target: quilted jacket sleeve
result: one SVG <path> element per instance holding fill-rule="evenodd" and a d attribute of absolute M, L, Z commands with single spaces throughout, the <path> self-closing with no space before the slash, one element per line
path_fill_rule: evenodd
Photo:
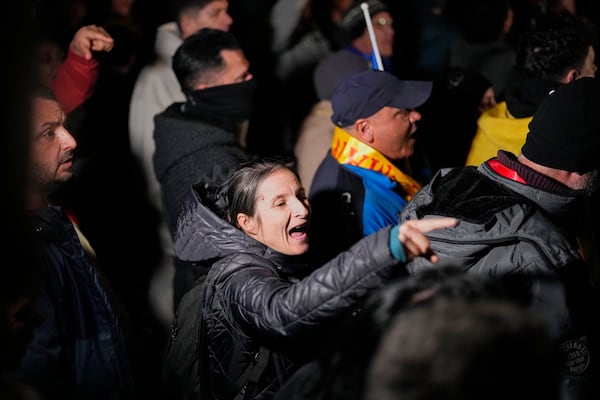
<path fill-rule="evenodd" d="M 224 296 L 221 303 L 231 308 L 224 313 L 233 316 L 238 321 L 242 320 L 248 329 L 266 340 L 289 341 L 294 342 L 298 339 L 318 334 L 319 329 L 360 305 L 369 292 L 380 287 L 403 269 L 390 253 L 389 246 L 390 229 L 386 228 L 360 241 L 352 247 L 313 272 L 305 278 L 294 283 L 280 276 L 272 264 L 263 262 L 264 260 L 245 254 L 241 254 L 230 259 L 230 264 L 224 267 L 229 273 L 221 274 L 218 284 L 221 288 L 217 292 Z"/>

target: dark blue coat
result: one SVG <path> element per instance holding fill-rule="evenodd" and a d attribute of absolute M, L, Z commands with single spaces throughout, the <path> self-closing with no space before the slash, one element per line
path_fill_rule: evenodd
<path fill-rule="evenodd" d="M 45 400 L 60 399 L 132 399 L 134 395 L 131 373 L 120 322 L 104 280 L 93 259 L 81 244 L 75 227 L 64 211 L 57 207 L 49 207 L 31 213 L 36 244 L 40 248 L 43 276 L 43 283 L 39 303 L 45 321 L 37 328 L 17 371 L 17 378 L 29 383 L 41 393 Z"/>

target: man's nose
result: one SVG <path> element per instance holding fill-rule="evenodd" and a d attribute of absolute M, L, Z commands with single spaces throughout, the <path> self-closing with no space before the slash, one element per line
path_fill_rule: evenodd
<path fill-rule="evenodd" d="M 421 114 L 417 111 L 413 109 L 414 110 L 410 110 L 408 118 L 411 123 L 414 123 L 418 121 L 422 118 Z"/>

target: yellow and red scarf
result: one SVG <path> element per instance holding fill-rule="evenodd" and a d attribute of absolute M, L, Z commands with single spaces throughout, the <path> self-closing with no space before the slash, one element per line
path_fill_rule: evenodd
<path fill-rule="evenodd" d="M 332 141 L 331 152 L 333 157 L 341 164 L 347 164 L 378 172 L 386 176 L 400 185 L 406 194 L 406 200 L 410 200 L 421 188 L 420 184 L 404 173 L 384 156 L 377 151 L 366 144 L 353 137 L 339 127 L 335 127 Z"/>

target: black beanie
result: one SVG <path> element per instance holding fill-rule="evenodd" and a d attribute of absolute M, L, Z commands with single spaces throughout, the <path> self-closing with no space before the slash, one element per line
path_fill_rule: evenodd
<path fill-rule="evenodd" d="M 385 4 L 378 0 L 360 0 L 354 2 L 344 15 L 340 24 L 343 29 L 347 32 L 348 38 L 351 41 L 359 37 L 367 28 L 361 4 L 365 2 L 368 6 L 369 14 L 371 18 L 379 12 L 388 11 L 388 8 Z"/>
<path fill-rule="evenodd" d="M 536 163 L 547 167 L 571 172 L 586 173 L 600 168 L 600 83 L 596 78 L 584 77 L 561 86 L 546 96 L 540 105 L 529 125 L 529 132 L 521 153 L 530 160 Z"/>

